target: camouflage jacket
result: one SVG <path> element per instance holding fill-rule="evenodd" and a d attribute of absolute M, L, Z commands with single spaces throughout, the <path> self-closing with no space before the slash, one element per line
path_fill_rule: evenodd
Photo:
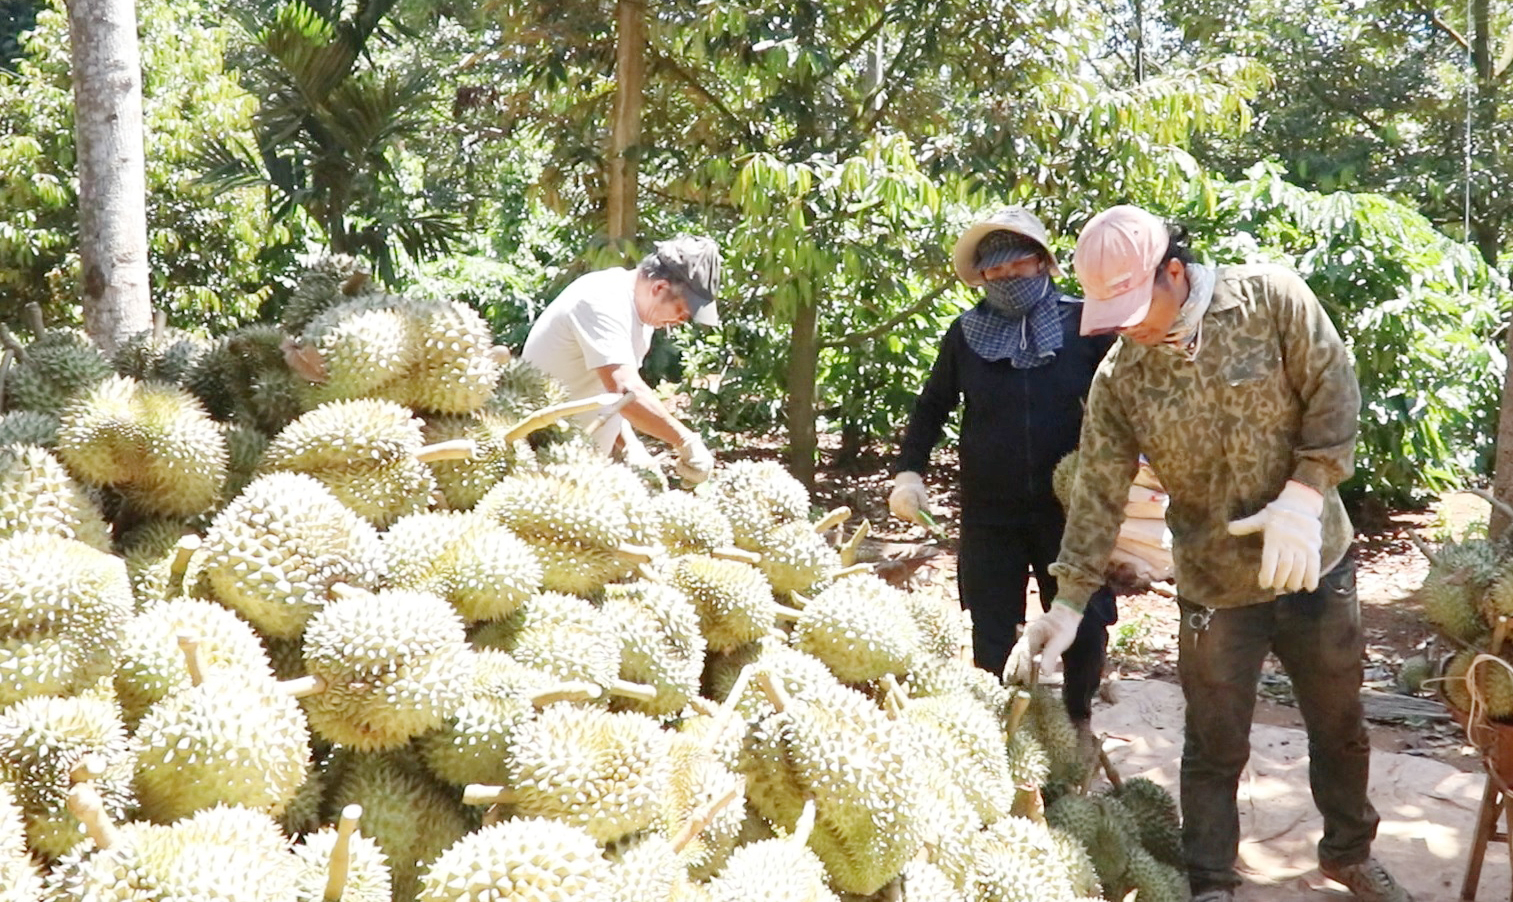
<path fill-rule="evenodd" d="M 1292 271 L 1268 264 L 1218 268 L 1212 302 L 1203 320 L 1201 347 L 1194 361 L 1121 338 L 1101 364 L 1091 386 L 1080 438 L 1079 466 L 1058 561 L 1050 569 L 1060 582 L 1059 598 L 1080 609 L 1104 579 L 1104 570 L 1116 536 L 1139 454 L 1145 455 L 1171 497 L 1166 520 L 1172 535 L 1179 595 L 1206 607 L 1236 607 L 1270 600 L 1275 595 L 1258 586 L 1262 535 L 1229 536 L 1227 522 L 1260 511 L 1293 478 L 1324 494 L 1322 565 L 1324 573 L 1346 553 L 1353 532 L 1335 486 L 1351 474 L 1361 398 L 1350 355 L 1327 315 L 1305 282 Z"/>

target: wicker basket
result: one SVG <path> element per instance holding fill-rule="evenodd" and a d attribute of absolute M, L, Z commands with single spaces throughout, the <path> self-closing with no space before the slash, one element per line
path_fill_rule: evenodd
<path fill-rule="evenodd" d="M 1451 704 L 1441 695 L 1451 715 L 1467 734 L 1468 738 L 1481 753 L 1486 767 L 1504 786 L 1513 787 L 1513 723 L 1503 723 L 1483 720 L 1474 727 L 1468 726 L 1469 713 Z"/>

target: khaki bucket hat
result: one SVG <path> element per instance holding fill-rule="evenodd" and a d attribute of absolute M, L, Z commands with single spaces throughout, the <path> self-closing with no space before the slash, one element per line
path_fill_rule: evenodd
<path fill-rule="evenodd" d="M 1050 247 L 1045 227 L 1035 215 L 1022 206 L 1011 206 L 999 210 L 986 219 L 976 223 L 966 230 L 955 243 L 953 250 L 953 263 L 956 274 L 965 283 L 974 287 L 983 285 L 985 281 L 976 266 L 976 254 L 978 243 L 989 233 L 1001 230 L 1016 233 L 1030 239 L 1043 249 L 1049 260 L 1050 272 L 1060 278 L 1062 272 Z"/>

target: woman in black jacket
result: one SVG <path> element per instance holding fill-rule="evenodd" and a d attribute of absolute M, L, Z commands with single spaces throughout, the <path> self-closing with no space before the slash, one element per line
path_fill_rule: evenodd
<path fill-rule="evenodd" d="M 1065 517 L 1051 487 L 1055 464 L 1077 446 L 1085 397 L 1097 366 L 1112 343 L 1112 336 L 1086 337 L 1079 335 L 1080 299 L 1060 294 L 1051 279 L 1061 274 L 1040 221 L 1023 207 L 1009 207 L 972 226 L 958 239 L 953 252 L 956 273 L 966 284 L 984 289 L 984 299 L 950 324 L 926 384 L 919 394 L 896 461 L 890 510 L 901 519 L 916 521 L 929 502 L 922 476 L 949 415 L 964 401 L 959 443 L 961 516 L 958 568 L 960 601 L 972 618 L 975 665 L 999 675 L 1025 616 L 1029 574 L 1034 572 L 1043 606 L 1056 597 L 1056 582 L 1046 569 L 1057 559 Z M 1109 627 L 1116 619 L 1113 594 L 1105 587 L 1090 602 L 1074 643 L 1062 658 L 1067 673 L 1063 693 L 1069 714 L 1085 734 L 1102 671 Z"/>

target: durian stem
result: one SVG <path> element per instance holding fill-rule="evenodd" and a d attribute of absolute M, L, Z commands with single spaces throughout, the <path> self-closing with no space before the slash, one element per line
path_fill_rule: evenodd
<path fill-rule="evenodd" d="M 40 338 L 46 330 L 46 323 L 40 303 L 34 301 L 27 304 L 24 309 L 24 321 L 28 328 L 32 330 L 34 338 Z"/>
<path fill-rule="evenodd" d="M 345 583 L 338 582 L 332 584 L 328 587 L 328 591 L 331 596 L 337 599 L 348 599 L 367 596 L 372 594 L 369 590 L 361 588 Z"/>
<path fill-rule="evenodd" d="M 721 811 L 743 795 L 743 786 L 737 785 L 693 814 L 672 839 L 671 844 L 674 852 L 680 852 L 709 825 Z"/>
<path fill-rule="evenodd" d="M 699 696 L 695 696 L 689 700 L 688 706 L 696 714 L 700 716 L 713 717 L 717 715 L 721 709 L 720 706 L 714 704 L 708 699 Z"/>
<path fill-rule="evenodd" d="M 501 345 L 495 345 L 488 350 L 485 355 L 501 366 L 509 363 L 513 356 L 512 352 L 507 346 Z"/>
<path fill-rule="evenodd" d="M 656 549 L 649 546 L 643 546 L 625 543 L 618 546 L 615 550 L 617 555 L 628 563 L 641 564 L 649 564 L 655 557 Z"/>
<path fill-rule="evenodd" d="M 1500 655 L 1502 646 L 1506 639 L 1507 633 L 1509 626 L 1509 616 L 1505 614 L 1499 616 L 1495 625 L 1489 648 L 1490 653 L 1494 655 Z"/>
<path fill-rule="evenodd" d="M 338 824 L 336 841 L 332 850 L 327 880 L 323 896 L 324 902 L 340 902 L 344 894 L 349 873 L 351 857 L 351 838 L 362 812 L 362 807 L 357 804 L 348 804 L 342 810 Z"/>
<path fill-rule="evenodd" d="M 598 699 L 603 693 L 599 686 L 585 681 L 571 681 L 561 683 L 528 697 L 532 706 L 538 709 L 557 702 L 584 702 Z"/>
<path fill-rule="evenodd" d="M 787 622 L 794 622 L 802 618 L 803 612 L 795 608 L 779 604 L 775 606 L 775 616 L 778 621 Z"/>
<path fill-rule="evenodd" d="M 582 399 L 564 402 L 539 409 L 528 415 L 506 433 L 505 443 L 509 444 L 566 417 L 594 411 L 613 404 L 621 400 L 620 393 L 603 393 Z"/>
<path fill-rule="evenodd" d="M 1472 488 L 1467 490 L 1472 494 L 1485 500 L 1495 509 L 1505 517 L 1513 520 L 1513 507 L 1487 490 L 1480 488 Z"/>
<path fill-rule="evenodd" d="M 856 564 L 860 545 L 864 538 L 871 533 L 870 521 L 864 518 L 858 525 L 854 533 L 839 549 L 839 556 L 843 565 L 848 567 Z"/>
<path fill-rule="evenodd" d="M 802 812 L 795 825 L 790 837 L 800 846 L 806 845 L 808 840 L 814 829 L 816 817 L 816 805 L 814 800 L 810 798 L 805 800 Z"/>
<path fill-rule="evenodd" d="M 764 669 L 757 672 L 754 677 L 759 687 L 777 712 L 782 713 L 791 707 L 791 700 L 778 680 L 775 680 L 770 672 Z"/>
<path fill-rule="evenodd" d="M 840 506 L 833 509 L 813 524 L 814 532 L 823 533 L 845 522 L 851 515 L 851 508 L 844 506 Z"/>
<path fill-rule="evenodd" d="M 120 842 L 120 833 L 110 819 L 105 810 L 104 801 L 90 780 L 75 784 L 69 789 L 65 803 L 68 810 L 84 827 L 87 834 L 100 850 L 108 850 Z"/>
<path fill-rule="evenodd" d="M 708 554 L 712 558 L 749 564 L 755 566 L 763 559 L 761 554 L 733 547 L 723 547 L 710 550 Z"/>
<path fill-rule="evenodd" d="M 175 543 L 173 560 L 170 566 L 170 584 L 176 584 L 181 581 L 192 556 L 202 546 L 202 540 L 200 536 L 193 534 L 186 534 Z"/>
<path fill-rule="evenodd" d="M 827 575 L 831 580 L 840 579 L 854 575 L 863 574 L 873 572 L 872 564 L 858 563 L 833 571 Z"/>
<path fill-rule="evenodd" d="M 657 696 L 657 690 L 652 685 L 617 679 L 610 684 L 608 692 L 612 696 L 632 699 L 645 702 L 654 700 Z"/>
<path fill-rule="evenodd" d="M 804 610 L 809 607 L 811 600 L 797 591 L 788 593 L 791 607 L 800 610 Z"/>
<path fill-rule="evenodd" d="M 1439 561 L 1438 556 L 1418 534 L 1414 529 L 1408 529 L 1407 534 L 1411 541 L 1418 549 L 1429 561 L 1431 565 L 1438 565 Z"/>
<path fill-rule="evenodd" d="M 722 739 L 723 735 L 735 717 L 741 697 L 757 672 L 756 664 L 747 664 L 742 668 L 733 682 L 710 727 L 702 747 L 705 755 L 712 755 Z"/>
<path fill-rule="evenodd" d="M 328 684 L 325 679 L 316 675 L 308 675 L 298 678 L 279 682 L 278 686 L 281 692 L 295 698 L 301 698 L 318 694 L 326 690 Z"/>
<path fill-rule="evenodd" d="M 28 358 L 25 348 L 8 328 L 0 322 L 0 343 L 15 356 L 17 360 L 25 363 Z"/>
<path fill-rule="evenodd" d="M 1010 813 L 1015 816 L 1023 817 L 1038 823 L 1044 823 L 1044 798 L 1038 786 L 1033 785 L 1017 786 Z"/>
<path fill-rule="evenodd" d="M 429 444 L 416 451 L 414 456 L 417 461 L 424 463 L 453 460 L 470 460 L 475 458 L 477 454 L 477 444 L 471 439 L 462 438 Z"/>
<path fill-rule="evenodd" d="M 462 798 L 463 804 L 476 806 L 481 805 L 490 805 L 502 803 L 512 803 L 518 799 L 518 795 L 511 789 L 505 786 L 486 784 L 467 784 L 464 789 Z"/>
<path fill-rule="evenodd" d="M 883 706 L 890 720 L 899 720 L 908 704 L 908 697 L 899 684 L 895 674 L 887 673 L 882 676 L 881 683 L 884 691 Z"/>
<path fill-rule="evenodd" d="M 192 686 L 198 686 L 202 684 L 204 679 L 204 673 L 200 637 L 186 633 L 181 633 L 176 636 L 178 646 L 184 655 L 187 670 Z"/>
<path fill-rule="evenodd" d="M 95 753 L 87 753 L 79 759 L 69 773 L 70 784 L 77 784 L 103 777 L 107 770 L 108 763 L 102 755 Z"/>
<path fill-rule="evenodd" d="M 1123 785 L 1122 778 L 1114 766 L 1100 740 L 1098 753 L 1099 761 L 1112 787 L 1117 791 L 1121 789 Z"/>
<path fill-rule="evenodd" d="M 1031 702 L 1031 695 L 1026 691 L 1020 690 L 1015 692 L 1011 702 L 1007 725 L 1007 733 L 1011 735 L 1016 732 Z"/>

